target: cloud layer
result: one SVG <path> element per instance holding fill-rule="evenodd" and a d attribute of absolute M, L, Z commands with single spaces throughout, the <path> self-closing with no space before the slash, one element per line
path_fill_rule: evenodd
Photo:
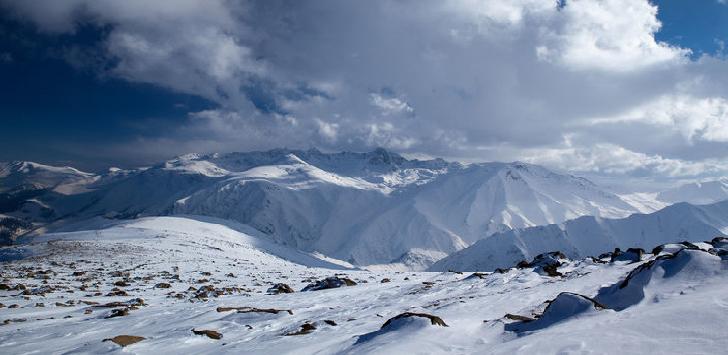
<path fill-rule="evenodd" d="M 289 147 L 364 150 L 380 145 L 400 152 L 472 160 L 527 160 L 569 170 L 603 173 L 684 177 L 726 173 L 721 160 L 728 151 L 728 64 L 724 59 L 705 56 L 691 61 L 690 50 L 654 40 L 660 28 L 656 7 L 646 0 L 462 0 L 428 1 L 383 0 L 374 2 L 321 0 L 296 2 L 275 1 L 243 2 L 219 0 L 149 1 L 74 0 L 70 1 L 0 1 L 5 8 L 49 34 L 71 33 L 86 22 L 109 30 L 98 48 L 107 63 L 104 74 L 203 97 L 219 105 L 213 110 L 189 113 L 178 125 L 111 149 L 117 151 L 154 151 L 164 155 L 192 151 L 224 151 Z"/>

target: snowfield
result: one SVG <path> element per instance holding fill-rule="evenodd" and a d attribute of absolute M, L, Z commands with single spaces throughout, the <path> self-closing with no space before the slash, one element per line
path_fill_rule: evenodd
<path fill-rule="evenodd" d="M 728 282 L 727 239 L 717 238 L 706 243 L 671 244 L 655 250 L 656 255 L 634 251 L 572 261 L 557 253 L 539 256 L 531 262 L 497 272 L 476 273 L 372 271 L 354 269 L 348 263 L 274 244 L 256 229 L 220 220 L 188 216 L 184 217 L 154 217 L 125 221 L 97 219 L 73 228 L 80 231 L 43 234 L 20 239 L 16 245 L 0 249 L 2 264 L 0 287 L 0 354 L 40 353 L 44 354 L 95 353 L 178 354 L 182 353 L 331 354 L 401 353 L 508 354 L 604 353 L 623 354 L 666 353 L 724 353 L 728 346 Z"/>

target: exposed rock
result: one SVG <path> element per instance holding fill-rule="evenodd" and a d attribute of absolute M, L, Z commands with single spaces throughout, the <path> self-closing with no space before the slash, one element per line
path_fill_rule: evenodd
<path fill-rule="evenodd" d="M 662 253 L 669 253 L 673 254 L 683 249 L 694 249 L 692 250 L 700 249 L 696 245 L 690 242 L 685 241 L 680 243 L 669 243 L 656 246 L 652 251 L 653 255 L 657 256 Z"/>
<path fill-rule="evenodd" d="M 267 293 L 270 294 L 291 293 L 295 292 L 294 291 L 289 285 L 282 283 L 278 283 L 273 286 L 267 290 Z"/>
<path fill-rule="evenodd" d="M 161 282 L 163 283 L 159 283 L 154 286 L 156 288 L 162 288 L 164 289 L 169 288 L 172 286 L 168 283 L 167 283 Z"/>
<path fill-rule="evenodd" d="M 388 278 L 384 278 L 379 282 L 382 283 L 388 283 L 392 281 Z"/>
<path fill-rule="evenodd" d="M 7 324 L 5 325 L 15 322 L 15 323 L 20 322 L 24 322 L 28 320 L 25 318 L 16 318 L 14 319 L 7 319 L 3 321 L 3 324 Z"/>
<path fill-rule="evenodd" d="M 385 322 L 380 329 L 366 334 L 360 335 L 354 344 L 362 344 L 370 341 L 380 336 L 397 332 L 418 329 L 428 328 L 432 326 L 437 326 L 448 327 L 448 325 L 439 317 L 433 315 L 422 313 L 405 312 L 390 319 Z"/>
<path fill-rule="evenodd" d="M 623 261 L 636 262 L 640 261 L 645 251 L 641 248 L 629 248 L 624 252 L 620 252 L 619 249 L 615 249 L 615 251 L 611 257 L 611 262 L 619 261 Z"/>
<path fill-rule="evenodd" d="M 316 329 L 315 325 L 314 325 L 310 323 L 303 323 L 305 324 L 301 325 L 299 330 L 292 332 L 290 332 L 283 335 L 287 336 L 292 336 L 309 334 L 310 333 Z"/>
<path fill-rule="evenodd" d="M 93 304 L 94 307 L 98 308 L 102 308 L 125 307 L 129 307 L 144 306 L 145 304 L 144 300 L 140 298 L 135 298 L 124 302 L 112 302 L 104 304 L 98 304 L 94 302 L 88 301 L 81 301 L 82 303 L 89 304 Z"/>
<path fill-rule="evenodd" d="M 561 292 L 555 299 L 546 302 L 547 305 L 542 314 L 537 315 L 533 318 L 509 314 L 504 317 L 518 322 L 506 324 L 504 328 L 507 331 L 521 332 L 539 330 L 573 317 L 601 310 L 608 308 L 589 297 L 574 293 L 566 292 Z"/>
<path fill-rule="evenodd" d="M 293 314 L 292 310 L 274 309 L 271 308 L 267 309 L 263 309 L 252 307 L 218 307 L 216 312 L 222 312 L 235 311 L 238 313 L 264 313 L 277 314 L 281 312 L 286 312 L 291 315 Z"/>
<path fill-rule="evenodd" d="M 110 315 L 104 318 L 110 319 L 108 318 L 113 318 L 117 317 L 126 316 L 129 314 L 129 309 L 127 308 L 120 308 L 118 309 L 114 309 L 112 310 Z"/>
<path fill-rule="evenodd" d="M 717 238 L 713 238 L 709 243 L 714 246 L 712 247 L 719 248 L 724 248 L 728 247 L 728 237 L 715 237 Z"/>
<path fill-rule="evenodd" d="M 327 289 L 336 288 L 344 286 L 353 286 L 357 283 L 350 279 L 346 278 L 341 278 L 334 276 L 310 284 L 305 287 L 301 292 L 310 291 L 315 291 Z"/>
<path fill-rule="evenodd" d="M 337 326 L 337 323 L 335 321 L 331 320 L 324 320 L 324 324 L 325 323 L 332 326 Z"/>
<path fill-rule="evenodd" d="M 480 279 L 484 279 L 488 274 L 489 273 L 475 272 L 469 276 L 464 279 L 466 280 L 476 278 Z"/>
<path fill-rule="evenodd" d="M 192 329 L 192 332 L 197 335 L 204 335 L 212 339 L 218 340 L 222 338 L 223 336 L 220 332 L 213 330 L 200 330 Z"/>
<path fill-rule="evenodd" d="M 139 342 L 146 339 L 146 338 L 140 336 L 124 335 L 120 335 L 113 338 L 104 339 L 103 342 L 110 341 L 114 343 L 123 347 Z"/>
<path fill-rule="evenodd" d="M 525 316 L 508 313 L 503 317 L 506 319 L 524 322 L 529 322 L 534 320 L 537 318 L 533 318 Z"/>
<path fill-rule="evenodd" d="M 34 295 L 45 296 L 46 294 L 51 292 L 55 290 L 53 287 L 47 286 L 43 286 L 35 288 L 29 289 L 25 288 L 21 295 Z"/>
<path fill-rule="evenodd" d="M 201 299 L 205 299 L 211 297 L 218 297 L 218 295 L 222 293 L 217 291 L 214 286 L 210 285 L 200 287 L 195 294 L 195 298 Z"/>
<path fill-rule="evenodd" d="M 387 327 L 394 321 L 405 318 L 412 317 L 420 317 L 429 319 L 432 325 L 436 325 L 445 327 L 449 327 L 441 318 L 433 315 L 422 313 L 406 312 L 398 315 L 386 321 L 381 328 L 382 329 Z"/>
<path fill-rule="evenodd" d="M 109 297 L 116 296 L 128 296 L 128 294 L 126 291 L 116 289 L 118 290 L 113 290 L 107 294 L 105 295 Z"/>
<path fill-rule="evenodd" d="M 608 259 L 611 261 L 612 258 L 614 254 L 621 253 L 621 249 L 619 248 L 615 248 L 614 251 L 610 252 L 606 252 L 599 255 L 598 258 L 599 259 Z"/>
<path fill-rule="evenodd" d="M 563 266 L 563 261 L 568 260 L 565 254 L 559 251 L 543 253 L 536 256 L 530 263 L 525 261 L 525 260 L 518 263 L 517 268 L 535 268 L 535 271 L 544 273 L 547 275 L 552 277 L 563 276 L 561 272 L 558 271 L 558 267 Z"/>

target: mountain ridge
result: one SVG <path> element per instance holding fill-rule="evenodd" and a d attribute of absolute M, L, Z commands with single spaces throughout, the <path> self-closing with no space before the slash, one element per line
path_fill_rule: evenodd
<path fill-rule="evenodd" d="M 492 234 L 510 229 L 561 222 L 585 215 L 624 217 L 642 210 L 615 194 L 600 188 L 589 180 L 567 174 L 559 174 L 541 166 L 520 162 L 459 163 L 436 159 L 427 160 L 409 159 L 383 149 L 362 153 L 347 152 L 325 153 L 316 149 L 298 150 L 281 148 L 267 151 L 235 153 L 185 154 L 149 167 L 125 170 L 112 169 L 102 174 L 61 174 L 50 167 L 35 197 L 16 201 L 18 207 L 7 213 L 10 217 L 45 225 L 48 231 L 67 220 L 80 220 L 97 216 L 120 218 L 184 214 L 223 218 L 250 225 L 279 243 L 309 252 L 316 252 L 361 266 L 399 262 L 401 257 L 415 250 L 417 255 L 437 255 L 450 254 Z M 402 260 L 426 260 L 430 258 L 415 257 Z M 37 210 L 44 210 L 42 219 Z"/>

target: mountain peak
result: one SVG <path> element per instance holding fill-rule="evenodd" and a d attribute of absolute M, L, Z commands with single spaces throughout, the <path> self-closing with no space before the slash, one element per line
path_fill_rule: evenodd
<path fill-rule="evenodd" d="M 388 151 L 383 148 L 379 147 L 374 150 L 366 154 L 369 158 L 368 160 L 370 164 L 377 165 L 398 165 L 407 160 L 398 154 Z"/>

